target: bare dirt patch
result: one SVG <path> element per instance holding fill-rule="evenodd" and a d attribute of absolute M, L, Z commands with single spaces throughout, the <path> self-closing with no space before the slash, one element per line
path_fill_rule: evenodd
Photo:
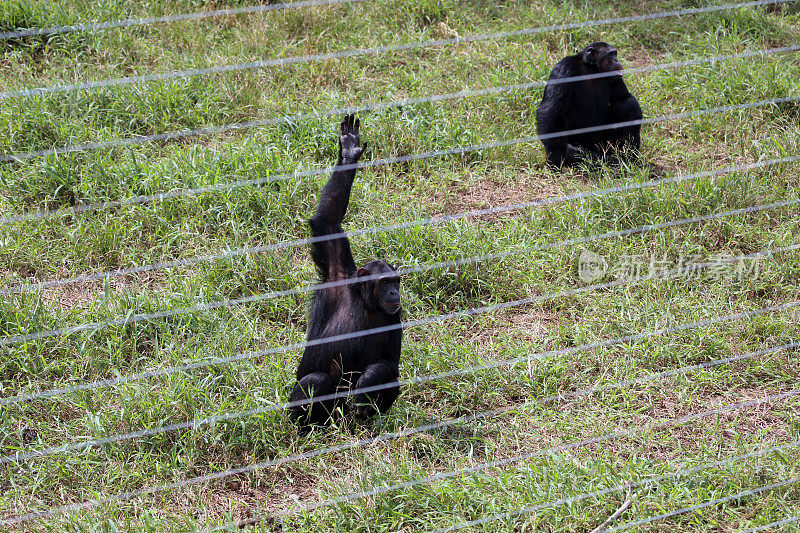
<path fill-rule="evenodd" d="M 556 183 L 556 178 L 546 173 L 531 175 L 523 175 L 514 181 L 497 177 L 492 177 L 478 183 L 470 183 L 456 190 L 453 196 L 446 199 L 443 203 L 445 213 L 455 213 L 479 209 L 490 209 L 504 206 L 515 205 L 563 195 L 565 192 L 562 186 Z M 483 215 L 479 219 L 493 219 L 505 213 Z"/>
<path fill-rule="evenodd" d="M 547 334 L 557 323 L 557 316 L 551 313 L 536 313 L 525 310 L 514 310 L 508 313 L 508 317 L 510 324 L 504 329 L 518 333 L 522 333 L 526 338 L 533 339 L 539 339 L 544 338 Z"/>
<path fill-rule="evenodd" d="M 650 404 L 651 408 L 627 409 L 628 412 L 640 411 L 648 414 L 638 424 L 642 431 L 624 435 L 614 439 L 614 448 L 611 452 L 605 442 L 593 444 L 586 449 L 592 453 L 617 454 L 626 457 L 634 454 L 646 456 L 662 461 L 678 460 L 687 455 L 689 450 L 698 453 L 711 446 L 721 453 L 737 453 L 743 441 L 758 442 L 762 448 L 767 441 L 771 443 L 788 441 L 791 437 L 787 420 L 776 413 L 788 408 L 797 410 L 796 403 L 788 407 L 785 400 L 765 402 L 752 406 L 730 409 L 717 413 L 711 411 L 779 394 L 778 390 L 750 389 L 737 389 L 734 394 L 723 395 L 708 389 L 695 392 L 690 404 L 667 391 L 661 391 L 662 396 L 641 393 L 642 402 Z M 576 404 L 566 404 L 561 414 L 570 413 L 574 417 L 585 417 L 587 413 Z M 637 427 L 637 421 L 629 421 L 613 431 L 627 432 Z M 692 415 L 700 415 L 678 425 L 669 422 Z M 600 405 L 591 417 L 604 416 Z"/>
<path fill-rule="evenodd" d="M 557 327 L 557 319 L 555 315 L 542 312 L 535 312 L 525 309 L 514 309 L 497 318 L 498 325 L 482 329 L 474 338 L 481 349 L 489 353 L 495 353 L 496 344 L 510 338 L 516 341 L 523 342 L 537 341 L 548 346 L 547 338 L 557 338 L 550 333 Z"/>
<path fill-rule="evenodd" d="M 620 52 L 620 59 L 626 69 L 637 68 L 644 68 L 664 62 L 664 54 L 659 54 L 651 49 L 635 47 L 621 51 Z"/>
<path fill-rule="evenodd" d="M 316 490 L 317 478 L 293 468 L 288 468 L 277 472 L 267 469 L 253 473 L 227 477 L 215 481 L 199 490 L 190 488 L 181 494 L 170 496 L 166 502 L 157 508 L 162 516 L 178 516 L 200 509 L 206 519 L 213 521 L 222 521 L 231 519 L 242 527 L 249 524 L 258 524 L 271 525 L 278 531 L 285 517 L 289 517 L 303 507 L 320 499 Z"/>
<path fill-rule="evenodd" d="M 60 286 L 47 289 L 42 293 L 42 300 L 47 304 L 58 306 L 63 310 L 76 309 L 88 309 L 92 302 L 103 295 L 105 291 L 103 280 L 97 280 Z M 155 290 L 165 287 L 167 283 L 167 279 L 163 272 L 146 272 L 133 275 L 115 277 L 109 280 L 109 286 L 112 291 L 119 292 L 130 290 L 137 292 L 143 288 Z"/>

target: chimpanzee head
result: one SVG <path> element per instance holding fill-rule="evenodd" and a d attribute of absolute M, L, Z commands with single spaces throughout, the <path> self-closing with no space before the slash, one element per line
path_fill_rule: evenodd
<path fill-rule="evenodd" d="M 387 262 L 382 260 L 376 260 L 370 262 L 357 270 L 356 277 L 370 277 L 371 279 L 358 284 L 363 300 L 368 309 L 380 311 L 387 315 L 396 315 L 401 311 L 400 296 L 400 278 L 395 268 Z"/>
<path fill-rule="evenodd" d="M 610 45 L 604 42 L 596 42 L 591 44 L 581 51 L 580 54 L 583 63 L 598 72 L 619 72 L 623 70 L 621 63 L 617 60 L 617 50 Z"/>

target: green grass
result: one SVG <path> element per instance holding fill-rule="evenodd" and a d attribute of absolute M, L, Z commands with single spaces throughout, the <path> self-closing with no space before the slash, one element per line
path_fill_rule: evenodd
<path fill-rule="evenodd" d="M 793 390 L 800 374 L 796 352 L 777 352 L 730 364 L 548 403 L 542 397 L 626 380 L 793 342 L 799 323 L 795 308 L 561 356 L 552 356 L 407 387 L 387 417 L 367 423 L 343 422 L 330 430 L 300 437 L 283 412 L 272 412 L 0 467 L 0 518 L 191 478 L 498 407 L 510 409 L 501 416 L 464 423 L 41 521 L 35 526 L 46 531 L 190 531 L 253 516 L 272 517 L 332 498 L 618 432 L 626 435 L 540 455 L 510 465 L 405 488 L 283 519 L 283 531 L 406 531 L 431 529 L 671 473 L 677 476 L 641 486 L 618 524 L 701 503 L 798 476 L 798 447 L 680 476 L 681 471 L 800 438 L 800 404 L 795 397 L 662 428 L 660 421 Z M 99 141 L 546 79 L 554 62 L 594 39 L 614 43 L 625 66 L 638 67 L 796 44 L 800 23 L 796 2 L 775 7 L 747 9 L 143 84 L 0 101 L 0 151 L 8 153 Z M 475 34 L 705 5 L 697 2 L 619 2 L 606 8 L 589 2 L 408 0 L 377 1 L 103 31 L 22 38 L 1 43 L 3 91 Z M 665 177 L 799 154 L 800 106 L 795 102 L 656 124 L 643 128 L 645 165 L 623 169 L 583 168 L 561 173 L 546 169 L 540 144 L 530 143 L 368 169 L 359 173 L 346 223 L 348 230 L 645 181 Z M 325 175 L 0 226 L 0 288 L 302 238 Z M 545 300 L 505 311 L 419 326 L 405 331 L 401 371 L 404 378 L 539 354 L 797 300 L 800 290 L 797 252 L 766 257 L 742 280 L 709 276 L 652 281 Z M 338 118 L 299 121 L 214 135 L 0 164 L 0 217 L 323 168 L 335 162 Z M 551 206 L 356 237 L 352 241 L 358 262 L 380 257 L 405 268 L 796 198 L 800 184 L 798 164 L 789 163 Z M 0 347 L 0 397 L 14 396 L 303 341 L 308 297 L 300 295 Z M 268 406 L 286 399 L 300 353 L 288 352 L 0 408 L 0 456 Z M 656 257 L 675 267 L 682 258 L 743 254 L 798 243 L 798 205 L 656 231 L 409 275 L 403 280 L 405 317 L 410 320 L 581 287 L 576 260 L 585 247 L 617 264 L 625 258 Z M 316 280 L 306 247 L 299 247 L 0 298 L 0 336 L 11 336 L 293 288 Z M 367 161 L 533 135 L 541 88 L 362 114 Z M 631 74 L 625 79 L 648 117 L 799 94 L 800 66 L 795 53 Z M 249 5 L 244 1 L 174 0 L 163 2 L 2 0 L 0 31 Z M 790 486 L 639 527 L 639 531 L 737 531 L 800 513 L 800 488 Z M 590 531 L 626 499 L 621 491 L 488 523 L 480 531 Z M 276 522 L 267 519 L 254 528 L 272 532 Z"/>

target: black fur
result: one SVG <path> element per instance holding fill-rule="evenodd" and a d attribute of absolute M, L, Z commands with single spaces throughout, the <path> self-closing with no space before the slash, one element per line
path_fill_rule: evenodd
<path fill-rule="evenodd" d="M 597 42 L 588 46 L 578 54 L 566 57 L 556 64 L 552 70 L 537 112 L 537 132 L 542 135 L 621 122 L 642 120 L 642 112 L 637 99 L 628 91 L 621 74 L 589 80 L 552 84 L 552 80 L 609 72 L 619 72 L 623 69 L 616 56 L 616 49 L 604 42 Z M 618 151 L 623 148 L 634 159 L 641 143 L 640 136 L 641 125 L 611 128 L 588 133 L 551 137 L 542 140 L 549 164 L 554 167 L 570 166 L 585 160 L 602 161 L 612 164 L 618 163 Z"/>
<path fill-rule="evenodd" d="M 379 276 L 359 283 L 316 289 L 309 311 L 308 341 L 387 326 L 400 324 L 401 311 L 399 289 L 400 280 L 395 268 L 385 261 L 372 261 L 360 268 L 356 267 L 348 238 L 344 237 L 313 243 L 311 253 L 322 283 L 368 276 Z M 310 346 L 305 349 L 296 374 L 298 382 L 290 395 L 290 402 L 348 390 L 398 381 L 402 333 L 401 328 L 390 331 Z M 359 144 L 359 122 L 352 115 L 344 118 L 341 127 L 339 160 L 321 195 L 316 214 L 309 221 L 313 237 L 342 233 L 341 224 L 346 212 L 356 169 L 339 169 L 344 165 L 356 164 L 366 147 Z M 317 402 L 289 409 L 290 415 L 304 430 L 313 425 L 326 425 L 333 411 L 346 402 L 342 399 Z M 386 412 L 399 394 L 399 386 L 394 386 L 375 392 L 355 394 L 356 416 L 370 416 L 376 409 Z"/>

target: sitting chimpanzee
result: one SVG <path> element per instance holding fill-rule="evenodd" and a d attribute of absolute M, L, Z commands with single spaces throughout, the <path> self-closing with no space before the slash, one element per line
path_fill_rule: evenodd
<path fill-rule="evenodd" d="M 338 234 L 343 236 L 312 243 L 312 257 L 322 283 L 342 281 L 346 283 L 317 289 L 310 307 L 307 337 L 308 341 L 400 324 L 400 279 L 395 268 L 385 261 L 374 260 L 359 268 L 354 262 L 348 238 L 344 236 L 341 224 L 347 210 L 356 168 L 340 168 L 357 163 L 367 145 L 360 146 L 359 121 L 351 115 L 345 117 L 341 125 L 338 163 L 323 191 L 314 217 L 309 220 L 312 236 L 317 237 Z M 289 397 L 292 402 L 355 389 L 396 382 L 399 376 L 402 330 L 397 326 L 386 331 L 307 346 L 300 362 L 296 375 L 298 381 Z M 326 425 L 337 406 L 346 406 L 344 399 L 316 401 L 289 409 L 290 415 L 305 431 L 314 425 Z M 399 394 L 399 386 L 391 386 L 381 390 L 365 393 L 356 393 L 354 397 L 356 417 L 372 416 L 375 408 L 382 413 L 389 409 Z M 366 277 L 366 281 L 346 282 Z"/>
<path fill-rule="evenodd" d="M 578 54 L 565 57 L 554 66 L 545 88 L 542 101 L 537 111 L 537 131 L 540 136 L 546 136 L 543 141 L 548 163 L 553 167 L 570 166 L 585 160 L 606 162 L 610 164 L 618 163 L 619 150 L 624 149 L 633 160 L 640 146 L 640 124 L 603 129 L 589 132 L 565 135 L 557 135 L 562 132 L 642 119 L 642 111 L 636 98 L 628 91 L 621 74 L 622 67 L 617 58 L 617 49 L 603 42 L 597 42 L 588 46 Z M 564 83 L 565 78 L 600 74 L 613 73 L 607 76 Z"/>

